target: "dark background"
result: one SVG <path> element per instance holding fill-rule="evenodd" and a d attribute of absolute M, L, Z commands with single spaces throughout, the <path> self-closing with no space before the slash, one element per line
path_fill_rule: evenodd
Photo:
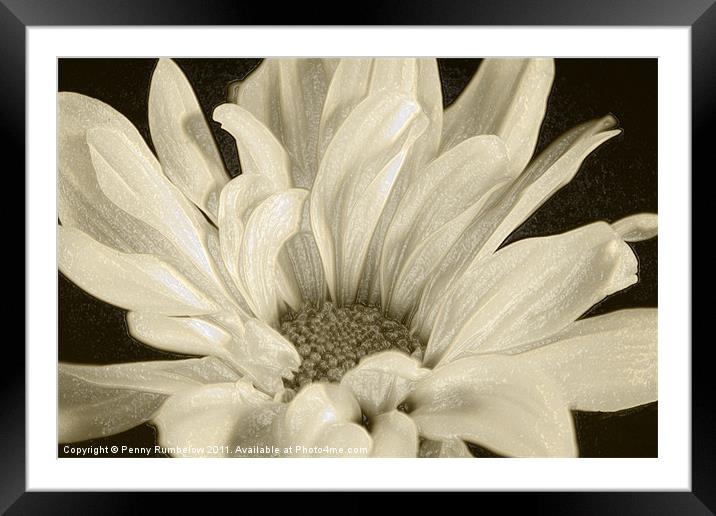
<path fill-rule="evenodd" d="M 604 144 L 586 159 L 575 179 L 553 197 L 510 237 L 509 242 L 523 238 L 563 232 L 596 220 L 612 221 L 637 212 L 657 212 L 657 61 L 653 59 L 557 59 L 555 80 L 538 144 L 538 152 L 558 135 L 579 123 L 611 113 L 617 117 L 624 133 Z M 94 299 L 59 274 L 59 338 L 58 353 L 60 361 L 96 364 L 174 358 L 181 356 L 155 350 L 131 338 L 126 331 L 123 310 Z M 148 142 L 147 103 L 150 80 L 155 63 L 154 59 L 60 59 L 58 65 L 58 90 L 85 94 L 106 102 L 129 118 Z M 574 413 L 581 457 L 657 457 L 657 404 L 653 403 L 616 413 Z M 208 119 L 214 107 L 225 101 L 228 82 L 244 77 L 259 63 L 260 59 L 176 59 L 195 90 Z M 593 315 L 630 307 L 657 307 L 657 239 L 631 244 L 639 260 L 639 283 L 606 299 L 586 315 Z M 445 104 L 452 102 L 479 65 L 479 59 L 440 59 L 439 63 Z M 146 424 L 124 433 L 82 444 L 150 446 L 155 442 L 154 428 Z M 234 175 L 240 171 L 233 139 L 211 120 L 216 138 L 228 169 Z M 488 451 L 473 447 L 476 456 L 490 456 Z M 60 445 L 58 455 L 65 456 Z"/>

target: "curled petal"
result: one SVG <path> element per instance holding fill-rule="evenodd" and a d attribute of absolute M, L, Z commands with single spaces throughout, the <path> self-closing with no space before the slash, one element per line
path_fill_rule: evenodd
<path fill-rule="evenodd" d="M 199 318 L 181 317 L 169 317 L 157 314 L 132 312 L 127 315 L 128 328 L 131 335 L 141 341 L 156 348 L 177 353 L 217 357 L 241 373 L 264 392 L 273 393 L 282 388 L 282 378 L 290 376 L 300 365 L 300 358 L 293 345 L 270 327 L 255 319 L 248 319 L 245 324 L 235 320 L 241 327 L 231 329 L 228 324 L 223 325 Z"/>
<path fill-rule="evenodd" d="M 289 188 L 292 183 L 290 175 L 290 163 L 288 155 L 283 147 L 269 129 L 267 128 L 248 111 L 235 104 L 228 103 L 217 106 L 212 117 L 227 131 L 235 138 L 241 163 L 242 173 L 248 176 L 259 175 L 270 180 L 276 189 L 282 189 Z"/>
<path fill-rule="evenodd" d="M 304 188 L 311 187 L 317 168 L 317 144 L 319 123 L 327 89 L 336 66 L 335 59 L 266 59 L 244 80 L 235 84 L 229 95 L 230 100 L 248 111 L 265 126 L 269 128 L 288 151 L 291 158 L 292 185 Z"/>
<path fill-rule="evenodd" d="M 250 303 L 257 316 L 270 323 L 276 323 L 278 318 L 278 283 L 281 279 L 277 272 L 278 256 L 285 242 L 300 229 L 302 210 L 308 192 L 301 189 L 290 189 L 272 195 L 260 204 L 249 217 L 241 244 L 240 259 L 240 275 Z"/>
<path fill-rule="evenodd" d="M 248 219 L 255 208 L 277 190 L 269 178 L 258 174 L 254 175 L 241 175 L 231 180 L 224 188 L 221 193 L 218 217 L 220 250 L 222 260 L 234 284 L 248 304 L 254 303 L 241 279 L 240 266 L 241 248 Z"/>

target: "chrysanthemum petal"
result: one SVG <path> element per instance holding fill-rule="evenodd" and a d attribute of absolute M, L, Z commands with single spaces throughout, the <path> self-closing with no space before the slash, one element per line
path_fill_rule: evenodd
<path fill-rule="evenodd" d="M 287 455 L 278 438 L 277 426 L 282 422 L 287 404 L 279 402 L 270 402 L 243 414 L 241 419 L 237 421 L 232 431 L 231 442 L 229 449 L 233 457 L 250 457 L 257 458 L 280 457 Z"/>
<path fill-rule="evenodd" d="M 60 92 L 58 99 L 58 137 L 59 179 L 58 183 L 59 217 L 63 225 L 78 228 L 99 242 L 123 252 L 136 253 L 169 254 L 176 251 L 173 245 L 154 228 L 124 211 L 107 198 L 99 186 L 87 143 L 87 132 L 97 127 L 110 127 L 122 132 L 134 143 L 135 147 L 147 153 L 147 160 L 151 159 L 151 155 L 133 125 L 121 114 L 101 101 L 72 92 Z"/>
<path fill-rule="evenodd" d="M 469 137 L 482 134 L 495 134 L 506 142 L 510 159 L 510 166 L 513 177 L 519 175 L 527 164 L 534 151 L 554 76 L 554 61 L 550 59 L 484 59 L 476 74 L 455 102 L 446 109 L 441 148 L 445 151 Z"/>
<path fill-rule="evenodd" d="M 250 215 L 257 206 L 277 190 L 269 178 L 261 175 L 246 175 L 242 174 L 229 182 L 221 192 L 218 218 L 220 247 L 222 260 L 235 285 L 249 305 L 254 309 L 253 301 L 241 279 L 240 266 L 241 247 L 247 222 Z"/>
<path fill-rule="evenodd" d="M 99 393 L 95 394 L 90 391 L 82 392 L 83 396 L 74 396 L 80 389 L 70 391 L 61 374 L 60 383 L 62 390 L 60 395 L 59 442 L 73 442 L 108 436 L 128 430 L 149 420 L 168 396 L 157 393 L 115 389 L 104 389 Z M 63 407 L 63 399 L 72 396 L 72 406 L 68 405 Z"/>
<path fill-rule="evenodd" d="M 276 74 L 277 66 L 277 59 L 265 59 L 242 80 L 231 83 L 229 87 L 228 100 L 248 110 L 259 120 L 273 131 L 276 136 L 280 137 L 280 108 L 278 104 L 278 79 Z"/>
<path fill-rule="evenodd" d="M 152 140 L 164 172 L 175 185 L 193 202 L 198 206 L 216 223 L 220 190 L 229 180 L 211 131 L 191 86 L 180 68 L 171 59 L 159 59 L 152 76 L 149 96 L 148 119 Z"/>
<path fill-rule="evenodd" d="M 410 414 L 417 424 L 421 435 L 431 440 L 462 439 L 474 442 L 503 455 L 523 457 L 574 457 L 577 453 L 572 417 L 558 387 L 549 377 L 538 371 L 532 371 L 514 357 L 501 355 L 486 355 L 462 359 L 434 370 L 433 374 L 420 381 L 408 399 Z"/>
<path fill-rule="evenodd" d="M 79 179 L 71 174 L 65 174 L 61 168 L 58 182 L 59 218 L 64 226 L 77 228 L 101 243 L 122 252 L 163 255 L 164 256 L 175 254 L 177 249 L 159 232 L 147 224 L 126 213 L 109 200 L 101 191 L 94 177 L 94 170 L 91 171 L 92 179 L 84 184 L 83 179 Z M 83 168 L 79 166 L 75 170 Z"/>
<path fill-rule="evenodd" d="M 302 389 L 290 404 L 286 414 L 286 425 L 284 430 L 290 433 L 299 433 L 308 438 L 316 428 L 324 424 L 334 422 L 359 422 L 361 415 L 361 409 L 349 390 L 342 386 L 334 384 L 313 383 Z"/>
<path fill-rule="evenodd" d="M 195 266 L 209 278 L 216 278 L 213 262 L 206 249 L 207 234 L 212 228 L 200 213 L 164 175 L 159 164 L 154 157 L 145 150 L 146 145 L 142 142 L 140 148 L 136 148 L 137 142 L 127 137 L 125 133 L 102 127 L 88 130 L 87 142 L 99 185 L 106 196 L 119 207 L 136 218 L 146 222 L 162 234 L 189 258 Z"/>
<path fill-rule="evenodd" d="M 290 172 L 290 161 L 285 149 L 268 128 L 253 116 L 250 112 L 235 104 L 227 103 L 219 106 L 214 110 L 213 118 L 221 124 L 222 128 L 231 134 L 235 139 L 239 155 L 243 175 L 260 175 L 269 179 L 277 190 L 289 188 L 292 183 Z"/>
<path fill-rule="evenodd" d="M 106 436 L 121 432 L 149 420 L 166 398 L 173 393 L 207 383 L 233 381 L 238 380 L 238 375 L 219 361 L 213 358 L 167 361 L 143 362 L 101 366 L 80 365 L 60 363 L 59 368 L 59 442 L 70 442 Z"/>
<path fill-rule="evenodd" d="M 272 195 L 255 208 L 249 217 L 241 244 L 240 259 L 240 272 L 243 284 L 249 296 L 257 316 L 270 323 L 277 322 L 278 312 L 277 283 L 280 279 L 277 273 L 277 257 L 285 242 L 299 230 L 304 202 L 308 194 L 307 190 L 297 189 L 290 189 Z"/>
<path fill-rule="evenodd" d="M 572 180 L 584 159 L 594 150 L 609 139 L 621 134 L 621 129 L 614 129 L 616 121 L 611 115 L 604 118 L 583 124 L 573 129 L 554 142 L 532 162 L 525 172 L 518 180 L 496 211 L 500 220 L 474 258 L 473 262 L 494 252 L 514 230 L 518 228 L 522 223 L 556 192 Z"/>
<path fill-rule="evenodd" d="M 339 64 L 341 59 L 337 58 L 320 58 L 321 62 L 324 69 L 324 73 L 328 80 L 329 85 L 332 78 Z"/>
<path fill-rule="evenodd" d="M 361 419 L 361 409 L 349 390 L 342 386 L 334 384 L 327 384 L 315 383 L 303 388 L 287 407 L 283 420 L 278 428 L 281 441 L 285 446 L 306 447 L 322 447 L 332 445 L 344 440 L 353 440 L 364 441 L 363 435 L 356 431 L 356 427 L 363 429 L 356 424 Z M 297 456 L 320 456 L 324 453 L 297 450 Z"/>
<path fill-rule="evenodd" d="M 161 313 L 167 315 L 197 315 L 211 313 L 217 309 L 214 303 L 172 265 L 152 255 L 124 254 L 97 242 L 77 229 L 59 226 L 59 269 L 70 279 L 87 292 L 109 303 L 131 310 Z"/>
<path fill-rule="evenodd" d="M 552 195 L 570 181 L 577 172 L 582 162 L 597 146 L 621 132 L 613 129 L 617 120 L 608 116 L 601 119 L 585 123 L 572 129 L 556 140 L 532 162 L 524 174 L 517 179 L 510 188 L 491 209 L 480 216 L 465 230 L 458 241 L 448 252 L 426 286 L 418 310 L 413 319 L 413 328 L 425 338 L 429 335 L 440 301 L 455 280 L 473 263 L 494 253 L 509 235 Z"/>
<path fill-rule="evenodd" d="M 83 386 L 89 389 L 111 388 L 129 390 L 133 389 L 164 394 L 172 394 L 186 388 L 199 386 L 204 384 L 236 381 L 240 378 L 237 373 L 214 357 L 169 360 L 103 365 L 91 365 L 64 363 L 59 363 L 59 372 L 67 378 L 74 377 L 81 380 Z"/>
<path fill-rule="evenodd" d="M 320 122 L 318 153 L 322 156 L 331 140 L 335 135 L 338 129 L 355 107 L 366 98 L 369 92 L 374 59 L 340 59 L 327 91 Z"/>
<path fill-rule="evenodd" d="M 235 319 L 230 321 L 225 317 L 210 316 L 205 318 L 171 317 L 154 314 L 132 312 L 127 316 L 128 327 L 131 335 L 145 343 L 159 349 L 186 354 L 215 356 L 231 366 L 263 391 L 269 393 L 275 393 L 283 387 L 282 379 L 291 375 L 300 366 L 300 358 L 294 346 L 268 325 L 254 318 L 247 319 L 245 323 Z"/>
<path fill-rule="evenodd" d="M 309 187 L 318 168 L 317 153 L 319 124 L 324 101 L 330 80 L 326 68 L 321 60 L 295 59 L 282 59 L 277 62 L 280 76 L 279 93 L 281 101 L 281 115 L 282 141 L 295 161 L 299 165 L 296 170 L 296 186 Z"/>
<path fill-rule="evenodd" d="M 288 239 L 277 255 L 277 294 L 279 299 L 292 311 L 298 311 L 304 303 L 301 291 L 301 287 L 297 279 L 294 270 L 294 266 L 289 253 L 289 246 L 293 237 L 297 236 L 299 229 L 292 237 Z"/>
<path fill-rule="evenodd" d="M 439 441 L 427 439 L 423 439 L 420 446 L 419 457 L 424 458 L 474 458 L 468 447 L 462 439 L 448 439 Z"/>
<path fill-rule="evenodd" d="M 429 164 L 408 188 L 399 204 L 386 235 L 381 262 L 382 303 L 390 308 L 400 320 L 409 306 L 414 304 L 417 293 L 432 270 L 469 223 L 474 219 L 495 187 L 508 179 L 508 159 L 505 145 L 497 136 L 476 136 L 461 143 Z M 430 237 L 439 238 L 440 244 L 424 245 Z M 446 226 L 454 221 L 451 230 Z M 422 261 L 418 271 L 415 265 Z M 431 255 L 427 260 L 426 252 Z"/>
<path fill-rule="evenodd" d="M 74 93 L 62 92 L 59 96 L 58 109 L 59 113 L 58 136 L 59 164 L 58 196 L 59 200 L 59 217 L 63 226 L 77 228 L 102 244 L 122 253 L 137 254 L 151 254 L 170 262 L 206 294 L 218 301 L 232 305 L 231 294 L 227 293 L 223 281 L 229 278 L 218 278 L 207 265 L 207 261 L 221 269 L 212 254 L 212 260 L 207 260 L 206 253 L 211 254 L 211 244 L 215 231 L 198 212 L 197 208 L 184 199 L 183 203 L 200 217 L 199 224 L 203 232 L 202 245 L 197 248 L 191 246 L 192 235 L 177 235 L 177 231 L 154 220 L 143 220 L 127 212 L 107 197 L 100 187 L 88 144 L 88 134 L 97 129 L 109 129 L 121 134 L 136 152 L 138 161 L 151 164 L 150 168 L 158 166 L 155 159 L 137 131 L 125 117 L 109 106 L 97 100 Z M 158 181 L 168 183 L 181 200 L 181 193 L 164 177 Z M 182 216 L 177 212 L 172 216 Z"/>
<path fill-rule="evenodd" d="M 421 368 L 419 361 L 396 351 L 387 351 L 366 357 L 353 369 L 347 372 L 341 381 L 341 385 L 349 389 L 357 400 L 363 412 L 370 417 L 396 409 L 405 399 L 418 380 L 428 374 L 427 370 Z"/>
<path fill-rule="evenodd" d="M 399 458 L 415 458 L 418 453 L 418 433 L 416 425 L 412 419 L 404 413 L 394 410 L 394 411 L 378 415 L 371 422 L 371 436 L 373 440 L 373 446 L 371 452 L 371 457 Z"/>
<path fill-rule="evenodd" d="M 628 309 L 577 321 L 559 333 L 541 342 L 528 344 L 531 350 L 514 356 L 533 367 L 539 368 L 553 377 L 562 388 L 563 395 L 572 409 L 591 411 L 616 411 L 655 401 L 658 393 L 657 376 L 657 309 Z"/>
<path fill-rule="evenodd" d="M 359 275 L 375 228 L 396 177 L 401 169 L 410 146 L 424 129 L 427 122 L 418 105 L 407 97 L 394 95 L 370 97 L 356 107 L 341 127 L 327 149 L 311 192 L 310 213 L 311 225 L 323 260 L 328 288 L 332 298 L 341 302 L 354 300 Z"/>
<path fill-rule="evenodd" d="M 410 150 L 406 166 L 408 173 L 405 177 L 406 184 L 395 185 L 401 192 L 407 185 L 408 176 L 412 177 L 419 168 L 436 157 L 441 137 L 443 122 L 443 116 L 442 95 L 438 68 L 436 59 L 379 59 L 375 61 L 371 90 L 381 94 L 394 91 L 407 92 L 417 101 L 427 118 L 428 124 L 425 130 L 419 137 Z"/>
<path fill-rule="evenodd" d="M 222 256 L 220 239 L 218 231 L 213 231 L 208 235 L 207 249 L 216 266 L 217 275 L 221 281 L 221 294 L 219 303 L 224 310 L 223 314 L 233 314 L 242 320 L 251 317 L 252 310 L 249 306 L 243 291 L 239 290 L 231 274 L 227 268 Z"/>
<path fill-rule="evenodd" d="M 219 383 L 182 391 L 167 399 L 153 420 L 158 430 L 158 441 L 161 446 L 172 449 L 171 455 L 177 457 L 224 457 L 234 455 L 234 434 L 241 421 L 257 410 L 272 403 L 270 398 L 252 387 L 249 383 L 239 381 L 235 383 Z"/>
<path fill-rule="evenodd" d="M 381 266 L 385 278 L 397 268 L 400 256 L 406 252 L 401 249 L 409 246 L 400 244 L 412 238 L 414 240 L 429 234 L 429 228 L 434 229 L 457 215 L 469 206 L 475 191 L 481 192 L 494 185 L 506 175 L 507 165 L 506 148 L 501 140 L 494 136 L 476 136 L 465 141 L 428 164 L 418 177 L 410 184 L 399 204 L 386 236 L 386 246 Z M 452 200 L 455 195 L 459 195 L 458 208 L 445 203 L 446 198 Z M 431 216 L 424 215 L 424 210 L 430 210 Z M 470 189 L 468 193 L 463 193 L 466 187 Z M 469 183 L 477 183 L 477 188 Z M 437 215 L 438 221 L 432 221 Z"/>
<path fill-rule="evenodd" d="M 370 94 L 406 94 L 420 104 L 430 121 L 430 127 L 422 137 L 427 138 L 426 158 L 430 159 L 437 151 L 442 127 L 442 99 L 440 82 L 436 59 L 354 59 L 348 58 L 340 61 L 334 74 L 327 93 L 321 120 L 319 146 L 319 156 L 322 156 L 334 135 L 353 109 Z"/>
<path fill-rule="evenodd" d="M 656 214 L 648 213 L 642 213 L 625 217 L 613 223 L 612 226 L 617 233 L 627 242 L 635 242 L 650 239 L 657 235 L 658 229 L 658 220 Z"/>
<path fill-rule="evenodd" d="M 605 223 L 595 223 L 560 235 L 522 240 L 510 245 L 475 265 L 458 280 L 440 310 L 426 350 L 425 363 L 431 365 L 448 362 L 466 354 L 500 352 L 556 333 L 574 321 L 601 299 L 636 282 L 637 260 L 629 246 Z"/>
<path fill-rule="evenodd" d="M 491 188 L 478 200 L 459 215 L 425 237 L 408 255 L 389 293 L 390 303 L 388 307 L 390 315 L 398 320 L 403 320 L 415 307 L 420 298 L 422 289 L 432 273 L 449 249 L 461 235 L 465 228 L 485 207 L 488 202 L 504 187 L 506 183 L 499 183 Z"/>
<path fill-rule="evenodd" d="M 328 93 L 321 124 L 321 154 L 353 108 L 369 94 L 382 95 L 399 93 L 407 96 L 419 104 L 428 121 L 427 128 L 410 147 L 400 173 L 394 182 L 382 209 L 382 213 L 374 230 L 367 252 L 356 301 L 366 304 L 378 304 L 381 296 L 379 266 L 386 233 L 403 193 L 420 171 L 424 164 L 435 157 L 442 129 L 442 95 L 436 59 L 382 59 L 343 59 L 338 66 Z"/>
<path fill-rule="evenodd" d="M 359 285 L 363 277 L 363 273 L 370 245 L 396 180 L 405 162 L 405 150 L 403 150 L 388 163 L 364 189 L 352 205 L 352 209 L 348 212 L 343 212 L 343 225 L 337 234 L 341 247 L 339 255 L 342 259 L 337 263 L 338 275 L 338 286 L 341 290 L 339 299 L 344 303 L 350 303 L 356 299 Z"/>
<path fill-rule="evenodd" d="M 304 302 L 319 306 L 325 301 L 326 286 L 325 285 L 323 267 L 320 254 L 313 234 L 310 230 L 310 221 L 306 232 L 303 228 L 287 242 L 285 248 L 293 267 L 294 276 L 298 285 Z M 309 219 L 305 211 L 311 209 L 307 205 L 304 209 L 304 224 Z"/>
<path fill-rule="evenodd" d="M 317 166 L 317 146 L 319 122 L 327 89 L 335 68 L 335 60 L 325 59 L 265 59 L 246 79 L 237 84 L 229 96 L 230 100 L 252 113 L 255 117 L 271 130 L 288 151 L 292 161 L 292 171 L 293 185 L 306 188 L 311 186 Z"/>
<path fill-rule="evenodd" d="M 226 346 L 230 343 L 232 338 L 231 334 L 219 326 L 203 319 L 188 317 L 170 317 L 154 313 L 130 312 L 127 316 L 127 324 L 130 335 L 155 348 L 178 353 L 194 355 L 210 355 L 219 356 L 226 353 Z"/>
<path fill-rule="evenodd" d="M 236 361 L 254 381 L 258 387 L 266 392 L 274 393 L 280 390 L 282 386 L 282 378 L 289 378 L 292 371 L 297 370 L 300 364 L 300 357 L 294 346 L 279 333 L 264 322 L 257 319 L 250 319 L 246 321 L 244 338 L 237 343 L 236 348 L 232 348 L 232 352 L 237 357 Z"/>
<path fill-rule="evenodd" d="M 350 422 L 342 422 L 328 425 L 316 440 L 313 445 L 317 451 L 306 453 L 301 453 L 302 456 L 319 457 L 338 457 L 349 458 L 368 457 L 372 448 L 372 439 L 367 430 L 362 426 L 356 423 Z"/>
<path fill-rule="evenodd" d="M 244 332 L 237 333 L 208 318 L 190 317 L 171 317 L 153 313 L 129 312 L 126 319 L 129 333 L 138 340 L 155 348 L 171 352 L 192 355 L 217 357 L 247 375 L 246 367 L 237 367 L 243 357 L 235 353 L 236 340 L 243 338 Z"/>

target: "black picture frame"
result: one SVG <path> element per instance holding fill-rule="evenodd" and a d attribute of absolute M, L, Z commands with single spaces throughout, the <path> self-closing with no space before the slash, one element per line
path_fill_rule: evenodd
<path fill-rule="evenodd" d="M 586 0 L 513 1 L 493 2 L 484 0 L 441 2 L 420 1 L 387 5 L 365 1 L 351 19 L 318 20 L 312 10 L 300 5 L 278 9 L 265 5 L 215 0 L 174 2 L 167 0 L 113 2 L 109 0 L 67 0 L 52 2 L 48 0 L 1 0 L 0 5 L 0 49 L 3 72 L 0 76 L 2 112 L 3 146 L 7 156 L 15 155 L 15 167 L 24 169 L 25 89 L 26 27 L 42 25 L 231 25 L 301 23 L 305 24 L 434 25 L 590 25 L 691 26 L 692 114 L 692 168 L 706 169 L 706 152 L 712 144 L 711 134 L 716 111 L 716 97 L 713 86 L 716 82 L 716 10 L 713 0 L 652 1 L 646 0 L 590 2 Z M 712 514 L 716 511 L 715 420 L 711 406 L 713 385 L 711 366 L 703 346 L 692 348 L 692 486 L 691 492 L 591 493 L 532 493 L 515 496 L 484 494 L 479 496 L 500 496 L 499 503 L 511 508 L 518 506 L 531 510 L 537 507 L 551 514 Z M 25 492 L 25 353 L 16 346 L 7 350 L 10 366 L 0 378 L 0 391 L 4 401 L 0 440 L 3 446 L 0 489 L 0 509 L 10 514 L 103 513 L 124 513 L 138 505 L 141 494 L 89 494 Z"/>

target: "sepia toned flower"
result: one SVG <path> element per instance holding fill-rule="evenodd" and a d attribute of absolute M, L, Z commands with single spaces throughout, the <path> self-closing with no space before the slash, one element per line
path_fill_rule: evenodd
<path fill-rule="evenodd" d="M 231 85 L 228 102 L 216 107 L 212 117 L 235 139 L 242 173 L 231 180 L 190 84 L 173 60 L 160 59 L 153 74 L 148 104 L 148 119 L 155 155 L 125 116 L 96 99 L 74 93 L 59 93 L 59 266 L 62 273 L 89 294 L 126 310 L 129 334 L 149 346 L 198 358 L 101 365 L 59 364 L 59 441 L 72 442 L 115 434 L 149 421 L 158 429 L 158 442 L 171 456 L 271 456 L 470 457 L 469 442 L 501 455 L 524 457 L 575 457 L 578 453 L 571 410 L 616 411 L 657 400 L 657 309 L 628 309 L 582 319 L 594 304 L 637 282 L 638 262 L 628 243 L 656 236 L 657 216 L 641 212 L 613 223 L 597 222 L 560 234 L 502 244 L 529 216 L 575 176 L 583 160 L 598 146 L 621 132 L 611 115 L 576 126 L 533 157 L 555 71 L 552 59 L 486 59 L 458 99 L 444 110 L 437 62 L 433 59 L 267 59 L 244 80 Z"/>

